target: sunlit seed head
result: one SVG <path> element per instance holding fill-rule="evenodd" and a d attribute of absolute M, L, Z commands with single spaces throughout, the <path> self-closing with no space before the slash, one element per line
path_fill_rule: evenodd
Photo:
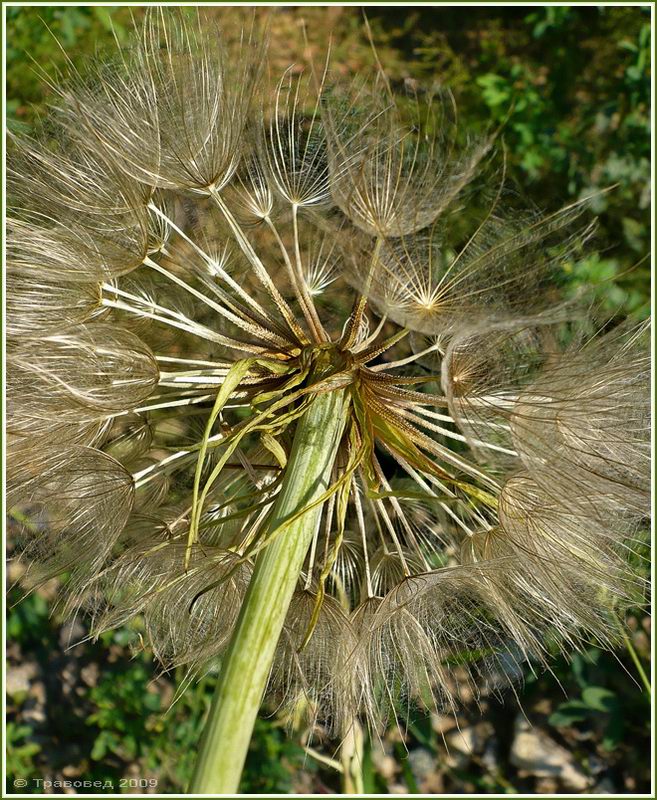
<path fill-rule="evenodd" d="M 318 396 L 344 392 L 344 433 L 274 661 L 270 689 L 293 717 L 330 718 L 338 736 L 356 714 L 379 726 L 395 714 L 396 694 L 429 707 L 455 708 L 464 673 L 476 693 L 518 677 L 521 659 L 547 664 L 546 639 L 566 650 L 593 637 L 610 644 L 609 604 L 622 608 L 643 584 L 634 557 L 644 532 L 649 482 L 649 392 L 646 330 L 622 326 L 585 341 L 593 326 L 591 308 L 563 302 L 556 277 L 591 234 L 579 202 L 547 216 L 504 210 L 504 166 L 493 161 L 493 138 L 459 144 L 451 102 L 413 89 L 397 97 L 382 74 L 344 86 L 327 70 L 287 73 L 270 83 L 262 72 L 262 48 L 248 31 L 235 54 L 206 26 L 163 7 L 150 10 L 135 40 L 110 66 L 94 63 L 89 78 L 77 75 L 57 91 L 57 148 L 42 137 L 17 142 L 11 159 L 8 284 L 8 421 L 12 500 L 35 512 L 23 546 L 45 575 L 73 571 L 71 608 L 90 608 L 96 634 L 141 614 L 150 643 L 161 661 L 200 674 L 225 653 L 259 553 L 284 531 L 270 529 L 271 509 L 290 469 L 298 421 Z"/>

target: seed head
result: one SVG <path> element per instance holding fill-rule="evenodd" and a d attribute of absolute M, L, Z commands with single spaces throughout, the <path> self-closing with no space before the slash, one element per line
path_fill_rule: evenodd
<path fill-rule="evenodd" d="M 458 130 L 450 100 L 412 90 L 397 97 L 382 74 L 348 87 L 311 67 L 268 81 L 254 32 L 245 34 L 235 54 L 209 24 L 163 8 L 149 11 L 133 42 L 109 63 L 93 63 L 89 76 L 62 76 L 48 128 L 11 144 L 8 291 L 10 500 L 29 511 L 22 542 L 33 581 L 69 572 L 69 606 L 89 610 L 95 635 L 141 614 L 152 648 L 165 665 L 184 664 L 194 676 L 222 657 L 258 556 L 282 531 L 267 524 L 288 465 L 296 423 L 322 392 L 345 392 L 344 429 L 321 516 L 289 611 L 271 675 L 270 689 L 297 717 L 302 711 L 332 721 L 339 732 L 359 713 L 378 726 L 394 715 L 400 695 L 415 703 L 454 707 L 466 672 L 477 693 L 520 677 L 520 662 L 548 663 L 548 640 L 565 649 L 615 640 L 608 609 L 635 601 L 642 582 L 637 565 L 649 498 L 647 330 L 625 325 L 586 339 L 592 314 L 559 294 L 559 274 L 592 232 L 579 203 L 547 216 L 507 206 L 503 175 L 493 176 L 495 136 L 470 141 Z"/>

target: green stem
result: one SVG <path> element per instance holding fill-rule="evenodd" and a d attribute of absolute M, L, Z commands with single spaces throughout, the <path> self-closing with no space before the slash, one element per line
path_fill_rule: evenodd
<path fill-rule="evenodd" d="M 195 769 L 189 789 L 190 793 L 207 794 L 233 794 L 237 791 L 252 732 L 265 688 L 281 631 L 310 544 L 319 526 L 322 507 L 320 503 L 294 521 L 260 553 L 229 647 L 223 660 L 221 673 L 205 728 Z M 346 396 L 343 390 L 318 395 L 298 423 L 284 479 L 269 523 L 268 534 L 280 528 L 286 520 L 321 496 L 328 488 L 337 449 L 344 425 Z"/>
<path fill-rule="evenodd" d="M 364 744 L 362 727 L 354 717 L 341 744 L 340 753 L 342 768 L 342 794 L 364 794 L 363 777 L 363 766 Z"/>
<path fill-rule="evenodd" d="M 650 680 L 644 669 L 638 654 L 634 646 L 625 626 L 621 620 L 615 615 L 617 623 L 625 644 L 627 650 L 636 668 L 647 694 L 648 700 L 651 700 L 651 685 Z"/>

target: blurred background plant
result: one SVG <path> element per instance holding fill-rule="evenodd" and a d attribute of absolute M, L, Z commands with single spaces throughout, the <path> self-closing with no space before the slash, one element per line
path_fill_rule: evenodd
<path fill-rule="evenodd" d="M 463 128 L 501 125 L 511 178 L 528 201 L 549 210 L 613 184 L 616 188 L 595 200 L 599 223 L 595 254 L 564 266 L 564 277 L 574 292 L 582 284 L 597 286 L 597 300 L 609 316 L 645 318 L 650 308 L 649 238 L 650 234 L 650 19 L 648 7 L 379 7 L 367 11 L 378 54 L 392 81 L 440 82 L 454 92 Z M 608 654 L 592 646 L 569 662 L 557 660 L 553 674 L 526 674 L 516 696 L 509 692 L 503 705 L 493 696 L 467 704 L 457 718 L 408 713 L 405 727 L 390 729 L 381 740 L 365 741 L 362 772 L 365 793 L 645 792 L 649 790 L 650 703 L 639 670 L 649 671 L 650 623 L 645 611 L 638 608 L 628 620 L 630 631 L 626 650 Z M 56 610 L 57 582 L 52 582 L 22 600 L 20 565 L 10 564 L 11 609 L 8 623 L 8 789 L 18 777 L 32 782 L 20 792 L 38 792 L 37 778 L 54 781 L 99 780 L 121 792 L 179 792 L 189 780 L 194 751 L 216 680 L 213 674 L 175 694 L 183 675 L 162 675 L 141 645 L 138 622 L 89 643 L 84 620 L 63 621 Z M 7 115 L 9 128 L 31 129 L 48 106 L 48 89 L 38 71 L 53 75 L 70 59 L 79 67 L 97 50 L 125 40 L 140 7 L 7 7 Z M 272 709 L 258 721 L 241 789 L 245 794 L 340 792 L 340 764 L 316 753 L 313 745 L 323 732 L 300 730 L 286 737 L 285 724 Z M 328 29 L 333 32 L 332 69 L 355 74 L 374 59 L 359 8 L 337 6 L 254 10 L 257 15 L 270 14 L 271 50 L 283 68 L 298 58 L 323 54 Z M 215 12 L 236 36 L 244 17 L 244 10 L 224 6 Z"/>

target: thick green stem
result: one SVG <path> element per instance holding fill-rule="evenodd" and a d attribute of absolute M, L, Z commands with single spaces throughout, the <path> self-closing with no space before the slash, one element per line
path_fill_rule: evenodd
<path fill-rule="evenodd" d="M 342 794 L 364 794 L 363 777 L 363 766 L 364 744 L 362 727 L 355 717 L 343 738 L 340 750 L 340 758 L 342 766 Z"/>
<path fill-rule="evenodd" d="M 236 794 L 253 729 L 285 618 L 310 544 L 319 526 L 322 506 L 318 504 L 285 527 L 260 554 L 228 649 L 223 660 L 221 674 L 209 714 L 189 792 L 202 794 Z M 274 507 L 269 525 L 270 532 L 280 528 L 285 521 L 320 497 L 327 490 L 345 418 L 345 391 L 339 390 L 317 396 L 298 423 L 282 487 Z"/>

